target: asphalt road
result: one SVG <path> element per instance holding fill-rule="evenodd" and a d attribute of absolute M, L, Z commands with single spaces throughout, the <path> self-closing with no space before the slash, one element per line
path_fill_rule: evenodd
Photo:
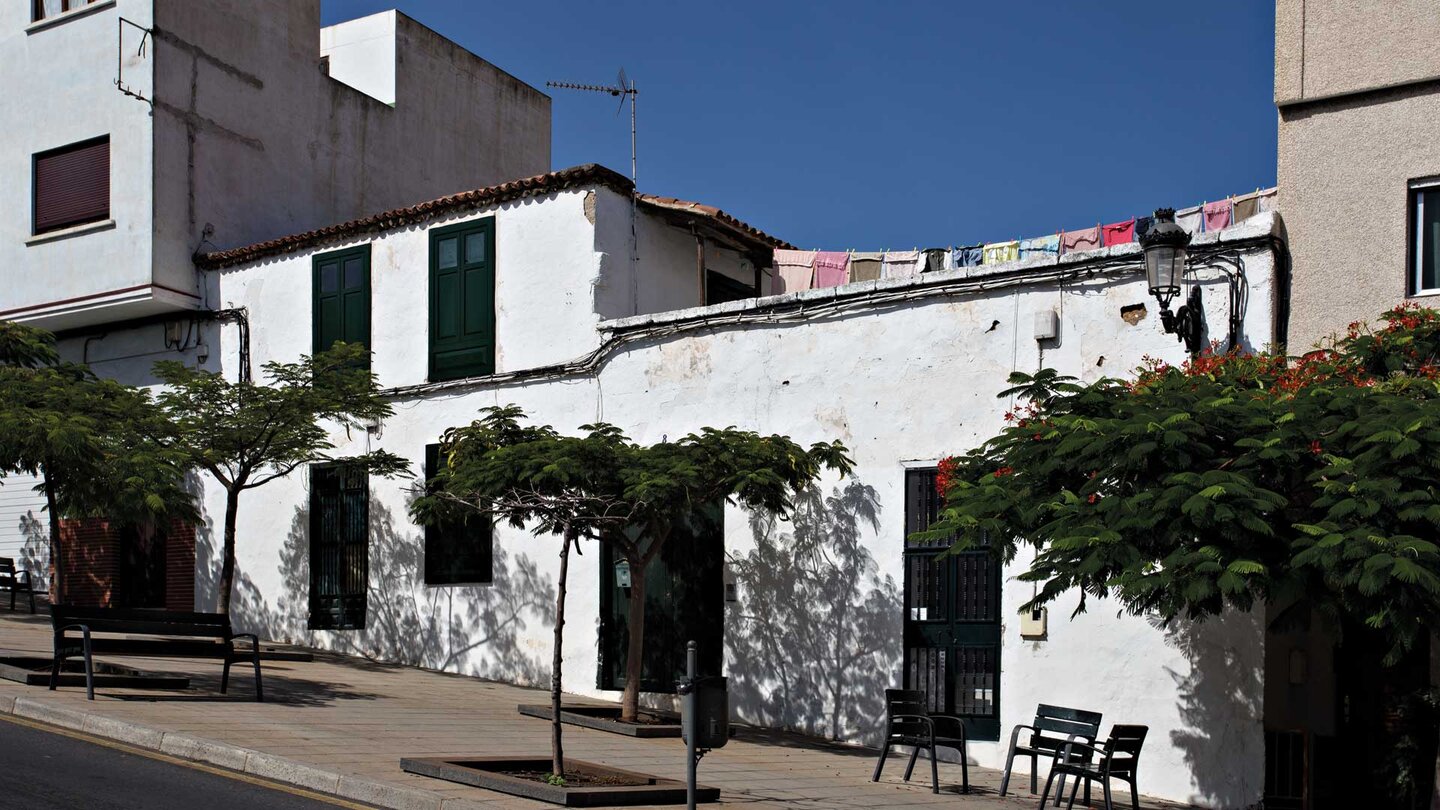
<path fill-rule="evenodd" d="M 258 808 L 281 810 L 332 810 L 336 807 L 359 808 L 365 806 L 339 800 L 330 801 L 298 795 L 285 788 L 273 788 L 214 772 L 83 739 L 26 725 L 0 716 L 0 807 L 28 810 L 114 810 L 140 808 L 147 810 L 236 810 Z"/>

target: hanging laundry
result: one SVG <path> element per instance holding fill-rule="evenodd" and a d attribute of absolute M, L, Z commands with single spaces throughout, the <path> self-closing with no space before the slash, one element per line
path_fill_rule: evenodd
<path fill-rule="evenodd" d="M 1133 242 L 1135 238 L 1135 230 L 1136 220 L 1133 218 L 1129 220 L 1102 226 L 1102 242 L 1105 247 Z"/>
<path fill-rule="evenodd" d="M 1175 222 L 1184 230 L 1193 235 L 1203 232 L 1203 211 L 1199 205 L 1189 208 L 1176 211 L 1175 216 Z"/>
<path fill-rule="evenodd" d="M 1098 225 L 1094 227 L 1076 231 L 1068 231 L 1061 233 L 1061 255 L 1077 252 L 1094 250 L 1102 247 L 1101 230 Z"/>
<path fill-rule="evenodd" d="M 1021 261 L 1038 256 L 1047 256 L 1053 259 L 1058 258 L 1060 239 L 1058 233 L 1046 236 L 1020 240 L 1018 254 Z"/>
<path fill-rule="evenodd" d="M 984 244 L 983 249 L 983 256 L 982 263 L 986 265 L 996 264 L 1019 260 L 1019 240 L 1013 240 L 1006 242 Z"/>
<path fill-rule="evenodd" d="M 882 278 L 897 278 L 911 277 L 919 273 L 922 254 L 917 249 L 907 251 L 888 251 L 884 253 L 882 264 Z"/>
<path fill-rule="evenodd" d="M 882 254 L 878 252 L 853 252 L 850 257 L 849 281 L 853 282 L 878 280 L 881 276 Z"/>
<path fill-rule="evenodd" d="M 952 249 L 952 258 L 954 265 L 958 268 L 980 266 L 983 261 L 983 244 L 965 247 L 957 247 Z"/>
<path fill-rule="evenodd" d="M 838 251 L 820 251 L 815 254 L 814 265 L 814 288 L 825 288 L 843 285 L 847 282 L 850 258 L 848 252 Z"/>
<path fill-rule="evenodd" d="M 1272 212 L 1276 210 L 1278 199 L 1278 188 L 1274 187 L 1261 191 L 1258 196 L 1258 212 Z"/>
<path fill-rule="evenodd" d="M 942 248 L 932 248 L 923 250 L 922 268 L 921 272 L 936 272 L 946 269 L 946 258 L 948 251 Z"/>
<path fill-rule="evenodd" d="M 1205 232 L 1211 232 L 1220 230 L 1232 224 L 1232 201 L 1228 199 L 1207 203 L 1203 207 Z"/>
<path fill-rule="evenodd" d="M 1233 223 L 1238 224 L 1254 216 L 1258 213 L 1259 192 L 1241 196 L 1233 199 Z"/>
<path fill-rule="evenodd" d="M 816 251 L 804 251 L 775 249 L 773 258 L 775 271 L 773 295 L 812 289 L 813 269 Z"/>
<path fill-rule="evenodd" d="M 1135 218 L 1134 233 L 1136 241 L 1141 240 L 1153 228 L 1154 220 L 1151 216 Z"/>

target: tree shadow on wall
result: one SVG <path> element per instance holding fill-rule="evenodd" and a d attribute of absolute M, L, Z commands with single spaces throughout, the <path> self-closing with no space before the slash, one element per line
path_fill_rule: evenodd
<path fill-rule="evenodd" d="M 548 681 L 549 663 L 521 648 L 520 639 L 533 622 L 547 627 L 554 621 L 554 582 L 527 556 L 510 554 L 498 544 L 493 550 L 492 585 L 428 587 L 424 584 L 423 533 L 407 520 L 397 524 L 392 510 L 373 500 L 369 506 L 369 563 L 365 629 L 317 634 L 308 630 L 310 577 L 310 515 L 308 506 L 297 507 L 278 562 L 283 584 L 274 608 L 267 611 L 266 629 L 272 638 L 294 639 L 370 660 L 416 666 L 529 685 Z M 249 601 L 246 578 L 237 580 L 237 600 Z"/>
<path fill-rule="evenodd" d="M 1260 786 L 1244 773 L 1261 774 L 1265 755 L 1263 737 L 1264 656 L 1263 651 L 1264 629 L 1260 611 L 1228 611 L 1221 616 L 1199 621 L 1176 620 L 1168 629 L 1152 618 L 1151 624 L 1164 632 L 1167 645 L 1181 652 L 1190 664 L 1189 673 L 1166 669 L 1174 682 L 1183 727 L 1169 731 L 1170 742 L 1182 753 L 1195 782 L 1196 799 L 1209 806 L 1229 808 L 1252 807 L 1260 800 Z"/>
<path fill-rule="evenodd" d="M 756 548 L 742 556 L 731 555 L 730 562 L 743 589 L 739 609 L 727 611 L 726 636 L 731 652 L 728 663 L 731 702 L 740 716 L 761 724 L 839 740 L 872 734 L 883 709 L 883 693 L 899 663 L 892 658 L 900 634 L 901 602 L 894 577 L 882 576 L 863 539 L 879 531 L 878 499 L 874 488 L 853 480 L 824 496 L 815 488 L 801 496 L 789 526 L 770 516 L 753 515 L 750 522 Z"/>
<path fill-rule="evenodd" d="M 23 540 L 16 566 L 21 570 L 29 572 L 34 589 L 38 592 L 49 592 L 50 553 L 48 515 L 37 516 L 34 512 L 27 512 L 20 517 L 19 529 Z"/>

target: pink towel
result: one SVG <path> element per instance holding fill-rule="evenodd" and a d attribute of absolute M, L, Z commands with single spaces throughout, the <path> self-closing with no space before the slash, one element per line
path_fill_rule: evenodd
<path fill-rule="evenodd" d="M 1232 202 L 1228 199 L 1207 203 L 1203 206 L 1204 228 L 1205 232 L 1217 231 L 1231 225 Z"/>
<path fill-rule="evenodd" d="M 1062 255 L 1075 252 L 1094 250 L 1102 247 L 1100 226 L 1077 231 L 1067 231 L 1062 234 L 1060 251 Z"/>
<path fill-rule="evenodd" d="M 804 251 L 775 249 L 773 258 L 775 273 L 772 295 L 811 289 L 816 251 Z"/>
<path fill-rule="evenodd" d="M 1134 241 L 1135 218 L 1126 221 L 1103 226 L 1103 245 L 1107 247 L 1114 245 L 1129 243 Z"/>
<path fill-rule="evenodd" d="M 820 251 L 815 254 L 814 265 L 814 288 L 824 288 L 838 286 L 847 283 L 850 257 L 848 252 L 828 251 Z"/>
<path fill-rule="evenodd" d="M 884 254 L 882 264 L 882 279 L 912 277 L 919 273 L 922 254 L 917 249 L 907 251 L 888 251 Z"/>

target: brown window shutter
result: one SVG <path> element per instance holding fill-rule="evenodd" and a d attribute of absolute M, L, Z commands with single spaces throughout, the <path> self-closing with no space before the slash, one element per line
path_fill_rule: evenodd
<path fill-rule="evenodd" d="M 34 232 L 38 234 L 88 222 L 103 220 L 109 218 L 110 177 L 109 141 L 106 137 L 36 155 L 34 165 Z"/>

